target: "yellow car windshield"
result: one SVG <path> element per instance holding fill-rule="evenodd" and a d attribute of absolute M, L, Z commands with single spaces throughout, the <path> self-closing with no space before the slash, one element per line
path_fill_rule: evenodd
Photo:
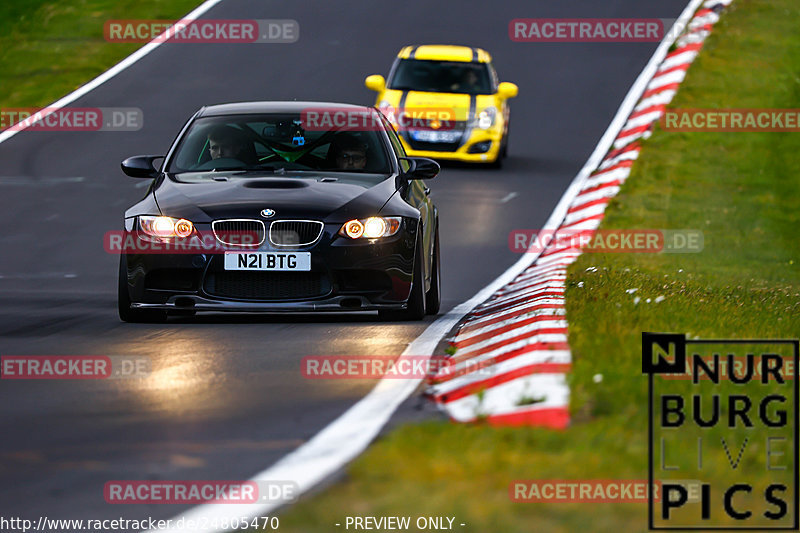
<path fill-rule="evenodd" d="M 485 63 L 407 59 L 403 59 L 398 62 L 388 85 L 388 89 L 469 94 L 492 94 L 489 72 Z"/>

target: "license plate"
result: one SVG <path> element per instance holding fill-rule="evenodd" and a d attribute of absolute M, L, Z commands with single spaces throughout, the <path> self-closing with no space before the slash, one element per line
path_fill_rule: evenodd
<path fill-rule="evenodd" d="M 311 271 L 311 254 L 308 252 L 288 252 L 284 253 L 266 252 L 226 252 L 224 258 L 224 270 L 231 270 L 281 271 Z"/>
<path fill-rule="evenodd" d="M 460 137 L 460 132 L 456 131 L 440 131 L 421 130 L 417 131 L 412 131 L 411 135 L 414 140 L 425 142 L 434 142 L 449 143 L 456 142 Z"/>

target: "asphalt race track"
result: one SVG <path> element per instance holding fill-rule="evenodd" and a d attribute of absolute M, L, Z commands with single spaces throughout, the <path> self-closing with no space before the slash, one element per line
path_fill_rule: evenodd
<path fill-rule="evenodd" d="M 102 485 L 112 479 L 247 479 L 308 439 L 366 393 L 373 381 L 307 380 L 300 375 L 300 358 L 309 355 L 398 355 L 434 318 L 418 323 L 380 323 L 374 315 L 272 316 L 203 316 L 197 319 L 172 319 L 167 325 L 123 324 L 116 315 L 117 257 L 103 251 L 103 234 L 121 228 L 123 210 L 144 194 L 143 182 L 122 175 L 118 162 L 130 155 L 164 152 L 187 118 L 203 104 L 250 100 L 326 100 L 372 105 L 375 96 L 362 85 L 367 74 L 386 74 L 396 52 L 405 44 L 440 43 L 467 44 L 489 50 L 502 81 L 514 81 L 521 91 L 513 102 L 509 158 L 502 170 L 448 166 L 429 185 L 440 211 L 443 279 L 443 313 L 472 296 L 519 258 L 506 245 L 510 230 L 541 227 L 569 183 L 586 160 L 657 44 L 589 43 L 549 44 L 515 43 L 508 38 L 507 25 L 512 18 L 609 18 L 632 17 L 677 18 L 687 0 L 498 1 L 486 12 L 487 3 L 458 0 L 402 3 L 226 0 L 202 18 L 231 19 L 296 19 L 301 27 L 296 44 L 165 44 L 76 103 L 75 107 L 137 107 L 143 110 L 145 126 L 139 132 L 22 132 L 0 146 L 0 355 L 143 355 L 151 358 L 154 374 L 143 380 L 4 380 L 0 386 L 0 514 L 32 518 L 46 512 L 52 518 L 169 518 L 186 508 L 178 505 L 106 505 Z"/>

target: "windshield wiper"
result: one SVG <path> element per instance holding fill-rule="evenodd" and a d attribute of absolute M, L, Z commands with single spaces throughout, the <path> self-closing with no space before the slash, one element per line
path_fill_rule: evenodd
<path fill-rule="evenodd" d="M 252 167 L 248 168 L 236 167 L 220 167 L 209 170 L 209 172 L 230 172 L 234 175 L 254 173 L 283 173 L 286 171 L 283 167 L 278 168 L 270 166 L 265 166 L 263 167 Z"/>
<path fill-rule="evenodd" d="M 267 172 L 282 173 L 286 171 L 283 167 L 265 166 L 259 166 L 257 167 L 250 167 L 242 169 L 238 169 L 237 174 L 244 173 L 262 173 Z"/>
<path fill-rule="evenodd" d="M 207 172 L 217 172 L 234 171 L 245 170 L 241 168 L 243 167 L 217 167 L 207 170 Z"/>

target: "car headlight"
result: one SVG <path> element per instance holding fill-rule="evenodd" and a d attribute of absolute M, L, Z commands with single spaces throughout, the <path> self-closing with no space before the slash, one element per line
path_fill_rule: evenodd
<path fill-rule="evenodd" d="M 397 126 L 397 118 L 395 115 L 395 110 L 391 103 L 387 101 L 381 101 L 378 106 L 378 108 L 381 112 L 393 126 Z"/>
<path fill-rule="evenodd" d="M 138 216 L 138 227 L 143 236 L 149 237 L 148 241 L 163 242 L 172 238 L 184 238 L 190 236 L 194 231 L 193 223 L 189 220 L 163 216 Z"/>
<path fill-rule="evenodd" d="M 353 239 L 357 239 L 361 238 L 372 239 L 391 236 L 398 232 L 401 224 L 401 217 L 372 217 L 365 219 L 357 219 L 351 220 L 344 224 L 339 231 L 339 235 Z"/>
<path fill-rule="evenodd" d="M 483 129 L 487 129 L 491 128 L 494 124 L 496 119 L 497 113 L 497 109 L 494 107 L 488 107 L 479 113 L 477 117 L 476 123 L 478 128 Z"/>

